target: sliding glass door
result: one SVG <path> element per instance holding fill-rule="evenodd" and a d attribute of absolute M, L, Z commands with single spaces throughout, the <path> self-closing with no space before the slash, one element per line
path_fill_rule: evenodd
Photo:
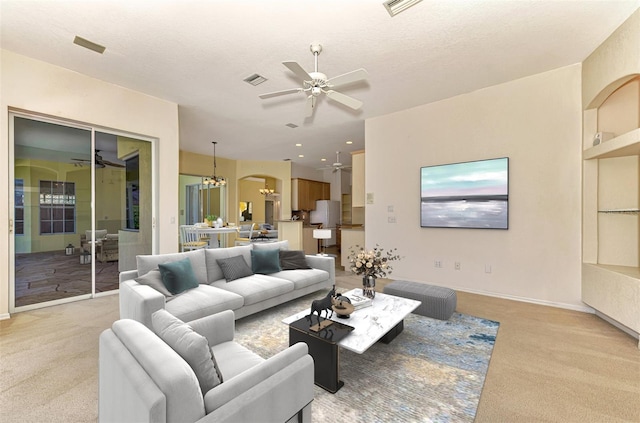
<path fill-rule="evenodd" d="M 95 296 L 118 289 L 118 275 L 124 266 L 132 267 L 129 258 L 122 263 L 122 253 L 152 253 L 151 182 L 151 143 L 84 126 L 27 115 L 10 114 L 10 135 L 13 141 L 13 227 L 11 243 L 13 262 L 11 269 L 12 286 L 10 311 L 18 311 Z"/>

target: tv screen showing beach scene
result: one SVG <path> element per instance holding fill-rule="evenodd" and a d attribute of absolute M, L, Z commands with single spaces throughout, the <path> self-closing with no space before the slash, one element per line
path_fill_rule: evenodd
<path fill-rule="evenodd" d="M 421 227 L 459 228 L 508 229 L 508 198 L 509 186 L 508 182 L 509 168 L 509 158 L 492 159 L 459 163 L 421 167 Z"/>

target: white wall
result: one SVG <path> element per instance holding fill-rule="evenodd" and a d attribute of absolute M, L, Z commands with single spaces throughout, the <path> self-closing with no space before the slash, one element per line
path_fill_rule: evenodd
<path fill-rule="evenodd" d="M 557 305 L 573 309 L 588 310 L 580 300 L 581 258 L 581 65 L 578 64 L 366 121 L 366 170 L 366 193 L 374 193 L 374 203 L 366 206 L 366 236 L 368 248 L 378 244 L 385 249 L 396 247 L 404 258 L 394 266 L 393 278 L 420 281 L 468 291 Z M 420 199 L 419 176 L 421 166 L 485 159 L 510 157 L 509 230 L 419 228 Z M 435 259 L 443 261 L 443 269 L 433 267 Z M 461 270 L 454 270 L 455 261 L 461 262 Z M 388 217 L 395 217 L 398 223 L 388 223 Z M 485 265 L 491 265 L 491 273 L 485 273 Z"/>
<path fill-rule="evenodd" d="M 179 126 L 177 104 L 155 98 L 95 79 L 55 66 L 7 51 L 0 50 L 0 139 L 1 149 L 6 157 L 9 146 L 8 131 L 8 111 L 10 107 L 132 133 L 158 139 L 157 146 L 160 167 L 163 171 L 158 173 L 157 185 L 163 187 L 157 203 L 156 224 L 162 226 L 163 230 L 157 232 L 157 252 L 162 253 L 176 251 L 177 221 L 178 204 L 176 200 L 178 193 Z M 9 236 L 7 224 L 10 210 L 5 206 L 0 208 L 0 230 L 0 255 L 6 260 L 0 271 L 0 318 L 8 316 L 9 264 L 12 259 L 9 255 Z M 0 160 L 0 198 L 9 198 L 8 160 Z"/>

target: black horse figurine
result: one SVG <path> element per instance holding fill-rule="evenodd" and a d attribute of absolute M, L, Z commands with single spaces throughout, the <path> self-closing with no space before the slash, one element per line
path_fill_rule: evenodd
<path fill-rule="evenodd" d="M 320 326 L 320 320 L 322 312 L 325 311 L 326 313 L 326 319 L 332 316 L 333 312 L 332 305 L 332 299 L 335 295 L 335 284 L 332 289 L 323 299 L 317 300 L 312 301 L 311 309 L 310 318 L 312 318 L 313 314 L 317 312 L 318 316 L 318 323 Z"/>

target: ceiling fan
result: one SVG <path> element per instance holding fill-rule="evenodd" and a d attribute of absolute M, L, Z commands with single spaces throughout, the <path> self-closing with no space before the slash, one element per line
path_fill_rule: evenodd
<path fill-rule="evenodd" d="M 304 82 L 302 87 L 267 93 L 260 95 L 261 100 L 277 96 L 301 92 L 308 94 L 305 109 L 305 116 L 310 117 L 315 109 L 317 97 L 321 94 L 325 94 L 328 98 L 355 110 L 359 110 L 362 106 L 363 102 L 354 98 L 333 90 L 334 87 L 348 84 L 368 79 L 368 72 L 362 68 L 331 78 L 327 78 L 326 74 L 318 72 L 318 57 L 323 48 L 320 44 L 311 44 L 310 49 L 314 56 L 315 67 L 313 72 L 307 72 L 297 62 L 291 61 L 286 61 L 282 63 Z"/>
<path fill-rule="evenodd" d="M 328 168 L 330 167 L 332 168 L 332 172 L 334 173 L 341 170 L 350 171 L 351 167 L 352 166 L 341 163 L 339 157 L 340 153 L 338 150 L 336 153 L 336 161 L 332 165 L 328 165 L 324 168 L 319 169 L 319 170 L 323 170 Z"/>
<path fill-rule="evenodd" d="M 124 165 L 105 160 L 104 160 L 100 154 L 99 155 L 100 150 L 95 150 L 95 167 L 98 168 L 103 168 L 107 166 L 122 168 L 126 167 Z M 91 159 L 83 159 L 73 158 L 70 160 L 73 160 L 79 162 L 84 162 L 91 163 Z"/>

